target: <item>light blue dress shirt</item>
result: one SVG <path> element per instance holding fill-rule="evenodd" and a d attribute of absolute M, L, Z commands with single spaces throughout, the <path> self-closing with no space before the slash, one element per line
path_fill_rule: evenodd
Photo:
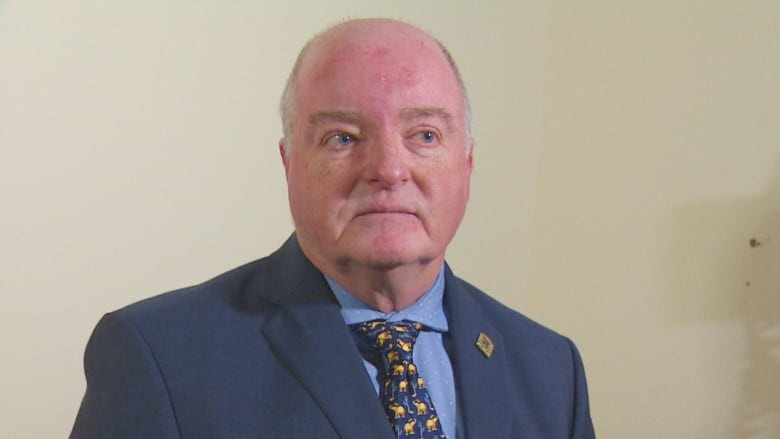
<path fill-rule="evenodd" d="M 384 313 L 374 309 L 330 279 L 325 277 L 341 307 L 341 313 L 347 325 L 378 319 L 383 319 L 393 322 L 405 319 L 422 323 L 432 329 L 431 331 L 422 331 L 418 336 L 413 352 L 413 361 L 417 365 L 419 374 L 426 381 L 426 387 L 432 400 L 443 430 L 447 438 L 456 438 L 456 415 L 457 411 L 454 379 L 451 362 L 443 344 L 442 337 L 448 330 L 448 324 L 443 307 L 444 277 L 442 269 L 431 287 L 418 301 L 401 311 Z M 376 367 L 364 359 L 364 366 L 374 385 L 375 391 L 379 394 L 379 378 Z"/>

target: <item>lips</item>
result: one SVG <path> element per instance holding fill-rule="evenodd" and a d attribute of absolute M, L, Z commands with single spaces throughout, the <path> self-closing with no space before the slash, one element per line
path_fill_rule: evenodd
<path fill-rule="evenodd" d="M 410 209 L 406 207 L 394 206 L 374 206 L 359 210 L 356 216 L 360 216 L 376 214 L 399 214 L 416 215 L 413 209 Z"/>

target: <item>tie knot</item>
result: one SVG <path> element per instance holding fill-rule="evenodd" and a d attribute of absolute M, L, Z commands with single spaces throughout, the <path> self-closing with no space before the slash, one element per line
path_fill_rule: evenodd
<path fill-rule="evenodd" d="M 360 339 L 374 349 L 380 352 L 386 356 L 390 352 L 397 352 L 398 356 L 391 355 L 390 360 L 404 358 L 411 362 L 412 351 L 417 337 L 420 331 L 424 326 L 420 323 L 407 320 L 396 322 L 388 322 L 384 320 L 374 320 L 356 324 L 350 326 Z"/>

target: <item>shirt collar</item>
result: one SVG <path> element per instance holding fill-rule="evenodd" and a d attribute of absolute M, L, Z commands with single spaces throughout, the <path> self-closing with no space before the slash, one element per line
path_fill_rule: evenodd
<path fill-rule="evenodd" d="M 326 276 L 324 276 L 341 307 L 341 314 L 347 324 L 351 324 L 378 319 L 384 319 L 392 322 L 406 319 L 421 323 L 438 332 L 448 332 L 448 323 L 443 308 L 444 278 L 444 266 L 443 266 L 432 286 L 414 303 L 403 310 L 384 313 L 373 308 L 346 290 L 334 281 Z"/>

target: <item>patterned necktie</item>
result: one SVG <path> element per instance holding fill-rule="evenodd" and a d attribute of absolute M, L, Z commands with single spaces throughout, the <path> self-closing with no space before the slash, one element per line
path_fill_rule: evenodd
<path fill-rule="evenodd" d="M 422 378 L 418 375 L 412 352 L 416 339 L 424 325 L 407 320 L 389 323 L 384 320 L 374 320 L 349 326 L 357 336 L 362 351 L 375 353 L 381 357 L 381 363 L 384 369 L 380 386 L 379 396 L 397 438 L 434 439 L 444 439 L 445 437 L 435 410 Z"/>

